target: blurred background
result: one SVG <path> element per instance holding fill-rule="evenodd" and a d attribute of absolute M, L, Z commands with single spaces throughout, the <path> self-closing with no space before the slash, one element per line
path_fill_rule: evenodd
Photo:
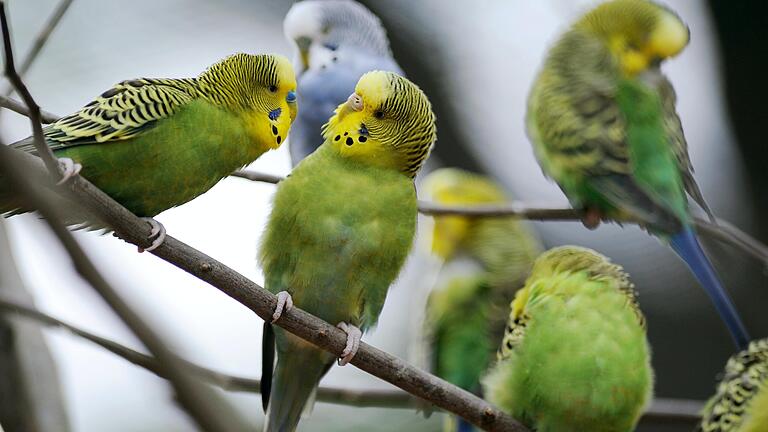
<path fill-rule="evenodd" d="M 570 22 L 596 2 L 587 0 L 496 0 L 450 1 L 368 0 L 363 2 L 381 17 L 388 29 L 395 57 L 406 72 L 432 99 L 438 115 L 438 141 L 432 162 L 485 172 L 500 181 L 514 197 L 533 206 L 564 206 L 568 204 L 556 185 L 542 176 L 523 129 L 526 94 L 548 46 Z M 135 77 L 193 77 L 220 58 L 235 52 L 271 52 L 294 56 L 282 32 L 282 19 L 293 2 L 273 0 L 134 0 L 130 2 L 75 0 L 26 77 L 26 83 L 42 108 L 61 115 L 74 111 L 116 82 Z M 664 67 L 675 87 L 697 179 L 715 213 L 764 242 L 768 241 L 768 206 L 766 162 L 768 155 L 761 128 L 768 118 L 763 74 L 768 62 L 765 31 L 768 3 L 744 2 L 668 0 L 691 28 L 691 46 Z M 713 393 L 716 376 L 733 350 L 727 334 L 706 297 L 681 262 L 666 248 L 634 226 L 604 225 L 592 233 L 576 222 L 533 224 L 547 246 L 578 244 L 594 248 L 626 267 L 637 286 L 648 323 L 658 397 L 704 399 Z M 190 360 L 221 371 L 253 377 L 260 375 L 261 319 L 217 290 L 149 254 L 137 254 L 135 248 L 111 236 L 77 232 L 78 239 L 116 288 Z M 70 431 L 194 431 L 194 425 L 176 408 L 166 382 L 82 340 L 56 330 L 42 332 L 59 377 Z M 19 276 L 12 284 L 25 286 L 41 310 L 132 347 L 141 347 L 77 275 L 57 241 L 34 214 L 1 221 Z M 210 255 L 260 284 L 264 281 L 254 257 L 275 186 L 227 178 L 202 197 L 157 217 L 172 235 Z M 737 250 L 705 239 L 705 245 L 755 338 L 768 336 L 768 278 L 759 263 Z M 311 417 L 301 422 L 300 431 L 390 430 L 440 431 L 440 413 L 428 419 L 412 410 L 361 409 L 318 403 Z M 366 342 L 407 359 L 410 296 L 423 282 L 423 259 L 413 258 L 391 291 L 377 329 L 365 337 Z M 58 2 L 54 0 L 9 0 L 8 7 L 17 59 L 22 57 Z M 350 388 L 385 389 L 391 386 L 352 367 L 332 368 L 322 385 Z M 256 171 L 284 175 L 290 171 L 286 145 L 265 155 L 250 167 Z M 29 135 L 29 120 L 6 111 L 2 113 L 2 141 L 12 142 Z M 258 395 L 227 394 L 240 412 L 257 427 L 264 419 Z M 0 250 L 8 264 L 8 250 Z"/>

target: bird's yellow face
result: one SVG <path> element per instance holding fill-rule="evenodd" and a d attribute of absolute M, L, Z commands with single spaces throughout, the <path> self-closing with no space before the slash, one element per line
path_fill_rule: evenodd
<path fill-rule="evenodd" d="M 296 92 L 296 81 L 292 65 L 288 59 L 279 55 L 273 55 L 269 74 L 265 73 L 255 91 L 254 100 L 254 106 L 255 110 L 248 113 L 246 120 L 254 140 L 270 149 L 276 149 L 286 140 L 291 126 L 297 115 L 298 108 Z"/>
<path fill-rule="evenodd" d="M 610 42 L 611 50 L 618 59 L 622 70 L 626 76 L 633 77 L 669 58 L 676 56 L 686 47 L 689 41 L 689 29 L 679 18 L 669 11 L 662 10 L 651 32 L 624 32 L 614 35 Z"/>
<path fill-rule="evenodd" d="M 424 180 L 420 189 L 430 199 L 439 204 L 465 206 L 502 203 L 506 201 L 506 197 L 501 189 L 491 181 L 479 175 L 453 168 L 441 168 L 430 173 Z M 431 248 L 432 252 L 444 260 L 451 258 L 461 246 L 470 233 L 473 222 L 472 218 L 456 215 L 434 216 L 434 222 Z"/>
<path fill-rule="evenodd" d="M 360 78 L 353 94 L 337 108 L 335 114 L 324 127 L 323 135 L 333 148 L 343 156 L 372 165 L 396 169 L 413 177 L 428 156 L 435 139 L 434 115 L 428 100 L 418 87 L 406 79 L 396 74 L 389 72 L 374 71 L 367 73 Z"/>

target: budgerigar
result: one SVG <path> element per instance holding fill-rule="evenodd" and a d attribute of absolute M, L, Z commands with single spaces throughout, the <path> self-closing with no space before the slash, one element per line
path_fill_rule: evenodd
<path fill-rule="evenodd" d="M 712 216 L 695 181 L 681 124 L 676 111 L 676 96 L 671 84 L 660 71 L 660 62 L 681 52 L 689 41 L 689 30 L 675 12 L 647 0 L 613 0 L 599 6 L 577 21 L 552 47 L 536 80 L 529 98 L 527 125 L 536 155 L 545 173 L 556 180 L 574 207 L 586 209 L 585 225 L 596 225 L 602 218 L 634 220 L 669 244 L 686 263 L 709 295 L 737 345 L 742 349 L 750 339 L 744 325 L 697 239 L 687 201 L 686 192 Z"/>
<path fill-rule="evenodd" d="M 633 430 L 652 394 L 653 380 L 644 320 L 638 306 L 634 287 L 621 267 L 612 263 L 605 257 L 591 250 L 572 246 L 553 248 L 538 258 L 525 285 L 515 296 L 497 363 L 483 381 L 486 397 L 533 430 L 541 432 L 579 431 L 602 432 L 628 432 Z"/>
<path fill-rule="evenodd" d="M 747 349 L 732 356 L 727 363 L 723 376 L 716 393 L 709 401 L 703 410 L 701 423 L 698 430 L 705 432 L 768 432 L 768 339 L 752 341 Z"/>
<path fill-rule="evenodd" d="M 289 148 L 294 166 L 323 143 L 321 127 L 333 113 L 334 109 L 352 93 L 359 78 L 368 71 L 381 70 L 403 74 L 392 56 L 385 30 L 378 18 L 362 5 L 352 0 L 306 0 L 293 4 L 284 21 L 284 31 L 287 38 L 294 43 L 297 53 L 296 67 L 298 78 L 298 95 L 302 108 L 293 127 Z"/>
<path fill-rule="evenodd" d="M 139 78 L 118 83 L 79 111 L 63 118 L 44 129 L 46 141 L 58 158 L 62 158 L 74 169 L 82 168 L 82 175 L 136 215 L 149 218 L 169 208 L 183 204 L 204 193 L 229 174 L 253 161 L 266 151 L 277 148 L 287 137 L 291 124 L 297 113 L 295 76 L 289 60 L 279 55 L 251 55 L 240 53 L 223 59 L 195 78 L 181 79 Z M 0 189 L 0 213 L 19 212 L 18 205 L 8 192 Z M 36 154 L 31 137 L 12 145 L 24 151 Z"/>
<path fill-rule="evenodd" d="M 267 289 L 278 294 L 278 305 L 273 318 L 277 320 L 285 308 L 295 305 L 329 322 L 338 324 L 348 335 L 348 342 L 339 364 L 350 362 L 359 345 L 361 332 L 376 323 L 389 287 L 397 275 L 410 249 L 415 231 L 417 208 L 414 178 L 428 156 L 436 137 L 435 118 L 428 99 L 418 87 L 406 79 L 392 72 L 375 71 L 362 75 L 353 93 L 323 128 L 324 144 L 295 168 L 290 176 L 279 185 L 260 251 L 260 259 Z M 266 431 L 293 431 L 309 398 L 334 361 L 333 355 L 278 328 L 274 328 L 278 357 L 268 401 Z M 265 360 L 262 380 L 268 380 L 272 373 L 272 363 Z M 269 358 L 273 346 L 264 346 L 265 358 Z M 270 335 L 273 326 L 265 324 L 265 334 Z"/>
<path fill-rule="evenodd" d="M 536 257 L 542 250 L 536 237 L 525 223 L 514 218 L 471 218 L 463 216 L 435 216 L 432 237 L 432 251 L 445 262 L 443 270 L 450 280 L 430 295 L 426 317 L 426 330 L 431 348 L 431 364 L 436 375 L 470 392 L 480 394 L 480 378 L 491 363 L 506 326 L 506 310 L 516 291 L 524 282 Z M 442 168 L 432 172 L 424 179 L 421 189 L 432 201 L 447 205 L 470 205 L 497 204 L 508 202 L 507 196 L 499 186 L 485 177 L 455 168 Z M 460 432 L 473 430 L 472 426 L 462 419 L 449 419 L 446 429 Z"/>

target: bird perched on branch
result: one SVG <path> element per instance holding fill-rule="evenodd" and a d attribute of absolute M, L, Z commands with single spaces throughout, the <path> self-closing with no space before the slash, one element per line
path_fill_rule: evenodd
<path fill-rule="evenodd" d="M 722 380 L 718 386 L 716 394 L 709 400 L 702 413 L 702 420 L 697 430 L 704 432 L 768 432 L 768 339 L 752 341 L 747 349 L 732 356 L 726 365 Z"/>
<path fill-rule="evenodd" d="M 515 296 L 497 363 L 483 381 L 486 397 L 533 430 L 540 432 L 576 431 L 617 432 L 632 431 L 651 396 L 653 383 L 644 319 L 638 307 L 634 287 L 621 267 L 612 263 L 605 257 L 591 250 L 572 246 L 550 249 L 535 261 L 532 272 L 525 285 Z"/>
<path fill-rule="evenodd" d="M 600 5 L 577 21 L 551 48 L 531 91 L 528 107 L 527 127 L 537 158 L 545 173 L 556 181 L 574 206 L 586 210 L 585 225 L 595 227 L 602 218 L 634 220 L 669 244 L 686 263 L 709 295 L 738 347 L 743 348 L 749 340 L 745 326 L 698 242 L 687 200 L 686 192 L 713 218 L 694 178 L 686 142 L 676 108 L 676 97 L 673 87 L 659 69 L 663 61 L 680 53 L 689 42 L 689 29 L 673 11 L 647 0 L 613 0 Z"/>
<path fill-rule="evenodd" d="M 323 128 L 324 144 L 295 168 L 290 176 L 279 184 L 260 251 L 260 260 L 265 276 L 265 288 L 278 295 L 278 305 L 273 317 L 276 321 L 285 309 L 295 305 L 331 323 L 335 323 L 348 334 L 346 347 L 339 361 L 343 365 L 350 361 L 359 347 L 361 332 L 376 324 L 389 287 L 399 272 L 411 247 L 415 232 L 417 205 L 414 178 L 429 155 L 436 136 L 435 119 L 428 99 L 417 86 L 401 76 L 390 72 L 374 71 L 363 75 L 347 101 L 338 106 L 334 115 Z M 268 398 L 266 431 L 294 431 L 301 413 L 321 379 L 334 362 L 334 355 L 267 323 L 265 327 L 264 366 L 261 382 L 270 383 L 263 390 L 263 397 Z M 273 330 L 279 358 L 272 378 L 272 348 L 269 344 Z"/>
<path fill-rule="evenodd" d="M 431 351 L 431 366 L 436 375 L 470 392 L 480 394 L 480 377 L 491 364 L 506 327 L 506 310 L 517 289 L 522 286 L 536 256 L 543 250 L 536 237 L 525 223 L 515 218 L 473 218 L 456 215 L 434 216 L 431 249 L 444 263 L 444 273 L 449 276 L 446 283 L 431 293 L 427 305 L 425 331 Z M 484 176 L 453 168 L 443 168 L 431 172 L 424 180 L 420 190 L 437 203 L 448 205 L 465 205 L 502 204 L 509 201 L 500 187 Z M 449 419 L 446 429 L 459 432 L 474 430 L 464 419 Z M 471 270 L 466 269 L 467 265 L 473 266 Z"/>
<path fill-rule="evenodd" d="M 306 0 L 294 4 L 286 16 L 283 24 L 286 37 L 295 45 L 297 53 L 296 67 L 298 78 L 298 95 L 302 108 L 294 125 L 289 146 L 292 162 L 294 166 L 320 146 L 324 140 L 321 133 L 321 127 L 333 113 L 334 109 L 352 93 L 359 78 L 365 73 L 372 70 L 391 71 L 402 75 L 401 70 L 393 58 L 385 30 L 379 19 L 364 6 L 352 0 Z"/>
<path fill-rule="evenodd" d="M 162 242 L 163 227 L 150 218 L 165 210 L 185 203 L 205 192 L 233 171 L 250 163 L 266 151 L 278 148 L 286 138 L 297 112 L 295 76 L 290 61 L 279 55 L 252 55 L 240 53 L 223 59 L 195 78 L 175 79 L 142 78 L 120 82 L 77 112 L 61 119 L 44 129 L 46 143 L 67 167 L 70 176 L 81 170 L 83 176 L 135 214 L 148 220 L 158 234 L 150 250 Z M 20 213 L 19 204 L 7 190 L 0 189 L 0 213 Z M 17 149 L 37 154 L 31 137 L 11 145 Z"/>

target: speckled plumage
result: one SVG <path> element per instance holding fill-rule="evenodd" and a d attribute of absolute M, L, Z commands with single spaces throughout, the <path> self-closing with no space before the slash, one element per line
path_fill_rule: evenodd
<path fill-rule="evenodd" d="M 486 397 L 529 427 L 539 432 L 572 431 L 615 432 L 632 431 L 651 395 L 653 382 L 650 364 L 650 349 L 646 340 L 644 319 L 638 307 L 633 286 L 620 266 L 611 263 L 606 257 L 584 248 L 568 246 L 552 249 L 538 258 L 524 288 L 516 294 L 497 364 L 483 381 Z"/>
<path fill-rule="evenodd" d="M 295 305 L 333 324 L 345 322 L 365 330 L 376 323 L 390 285 L 397 275 L 410 249 L 416 227 L 417 205 L 413 177 L 425 160 L 435 139 L 434 116 L 426 96 L 415 85 L 392 73 L 370 72 L 361 78 L 355 89 L 364 107 L 354 111 L 346 104 L 341 105 L 324 130 L 326 141 L 318 150 L 299 164 L 288 178 L 279 184 L 260 252 L 266 288 L 274 293 L 288 291 Z M 294 431 L 308 399 L 334 361 L 333 355 L 277 328 L 275 332 L 278 358 L 269 399 L 266 431 Z M 271 376 L 272 364 L 264 364 L 263 378 Z"/>
<path fill-rule="evenodd" d="M 751 342 L 747 350 L 737 353 L 728 360 L 722 379 L 717 388 L 716 394 L 710 399 L 702 413 L 702 421 L 697 430 L 704 432 L 768 432 L 768 339 L 762 339 Z"/>
<path fill-rule="evenodd" d="M 687 200 L 687 194 L 712 216 L 695 181 L 680 121 L 675 109 L 675 90 L 659 69 L 660 62 L 681 52 L 689 42 L 689 30 L 674 12 L 653 2 L 644 0 L 612 0 L 598 6 L 576 22 L 551 48 L 531 91 L 528 104 L 527 129 L 543 172 L 557 182 L 573 206 L 609 219 L 631 219 L 667 242 L 686 263 L 708 294 L 738 347 L 743 347 L 750 338 L 733 304 L 698 242 Z"/>
<path fill-rule="evenodd" d="M 288 92 L 295 91 L 295 80 L 290 62 L 281 56 L 236 54 L 215 64 L 197 78 L 181 79 L 138 79 L 121 82 L 72 115 L 67 116 L 44 129 L 46 140 L 56 156 L 70 158 L 83 166 L 81 174 L 117 201 L 139 216 L 153 216 L 169 208 L 180 205 L 202 194 L 233 171 L 253 161 L 266 151 L 278 147 L 286 137 L 292 121 L 296 114 L 296 104 L 286 101 Z M 31 138 L 13 145 L 18 149 L 35 154 Z M 3 199 L 0 212 L 16 211 L 12 203 Z"/>

